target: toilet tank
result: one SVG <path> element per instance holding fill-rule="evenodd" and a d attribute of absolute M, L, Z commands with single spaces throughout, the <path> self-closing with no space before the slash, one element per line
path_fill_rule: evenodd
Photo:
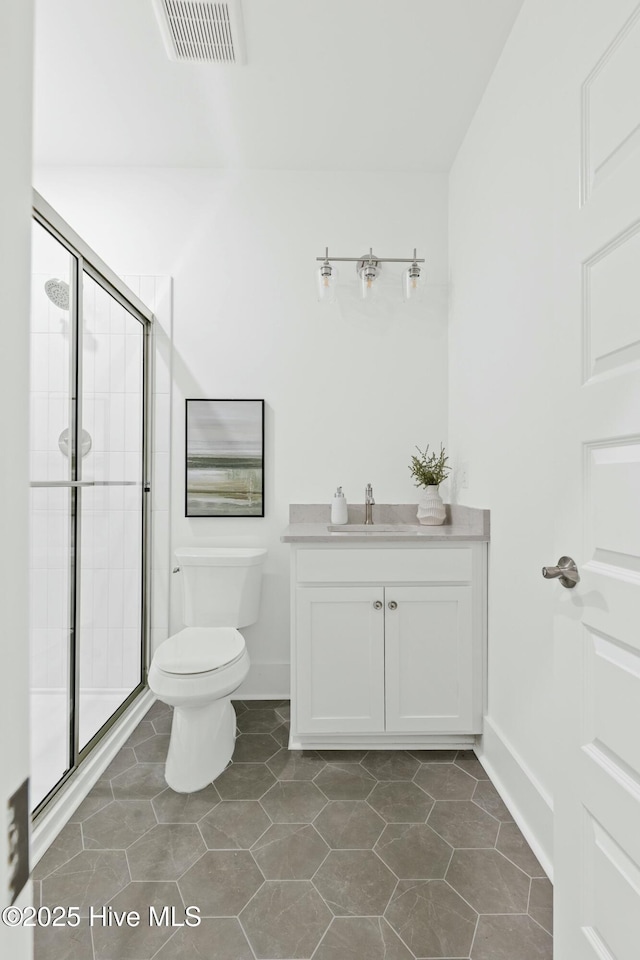
<path fill-rule="evenodd" d="M 257 621 L 259 611 L 263 563 L 267 551 L 261 548 L 223 547 L 186 547 L 177 549 L 175 553 L 181 572 L 183 603 L 183 621 L 185 626 L 206 627 L 244 627 Z"/>

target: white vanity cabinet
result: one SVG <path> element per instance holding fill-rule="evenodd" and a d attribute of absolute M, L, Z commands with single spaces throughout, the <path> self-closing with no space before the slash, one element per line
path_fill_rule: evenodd
<path fill-rule="evenodd" d="M 486 542 L 437 543 L 423 544 L 388 543 L 292 546 L 292 686 L 291 747 L 352 747 L 465 746 L 482 730 L 486 597 Z"/>

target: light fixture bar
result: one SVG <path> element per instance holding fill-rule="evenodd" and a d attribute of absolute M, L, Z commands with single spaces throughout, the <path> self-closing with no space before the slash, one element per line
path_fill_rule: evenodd
<path fill-rule="evenodd" d="M 425 258 L 417 258 L 417 249 L 413 249 L 413 258 L 383 258 L 374 253 L 371 246 L 368 252 L 357 257 L 333 257 L 326 246 L 324 256 L 316 257 L 316 261 L 322 264 L 316 270 L 316 279 L 319 301 L 323 303 L 332 303 L 336 301 L 337 285 L 337 262 L 350 262 L 356 264 L 356 270 L 360 283 L 362 299 L 367 301 L 376 300 L 379 295 L 379 285 L 378 280 L 382 271 L 382 265 L 386 263 L 408 264 L 410 266 L 402 273 L 402 292 L 405 301 L 422 299 L 426 278 L 425 269 L 418 266 L 425 263 Z"/>
<path fill-rule="evenodd" d="M 330 256 L 327 249 L 327 256 L 316 257 L 316 261 L 326 261 L 326 260 L 338 262 L 361 262 L 364 260 L 372 259 L 380 263 L 384 262 L 409 263 L 424 263 L 426 259 L 413 257 L 409 258 L 382 258 L 375 254 L 371 255 L 362 255 L 353 258 L 349 257 L 340 257 Z"/>

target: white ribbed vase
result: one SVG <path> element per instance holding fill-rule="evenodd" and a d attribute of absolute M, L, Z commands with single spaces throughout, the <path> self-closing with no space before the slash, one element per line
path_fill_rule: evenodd
<path fill-rule="evenodd" d="M 440 495 L 438 486 L 434 485 L 425 487 L 419 499 L 417 514 L 418 519 L 421 524 L 430 525 L 439 525 L 443 524 L 446 517 L 446 510 Z"/>

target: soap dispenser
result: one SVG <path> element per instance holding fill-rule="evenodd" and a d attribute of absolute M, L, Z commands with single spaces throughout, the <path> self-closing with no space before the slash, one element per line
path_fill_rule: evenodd
<path fill-rule="evenodd" d="M 342 487 L 339 485 L 332 500 L 331 509 L 331 523 L 335 525 L 342 524 L 346 524 L 348 521 L 348 512 L 346 500 L 342 491 Z"/>

